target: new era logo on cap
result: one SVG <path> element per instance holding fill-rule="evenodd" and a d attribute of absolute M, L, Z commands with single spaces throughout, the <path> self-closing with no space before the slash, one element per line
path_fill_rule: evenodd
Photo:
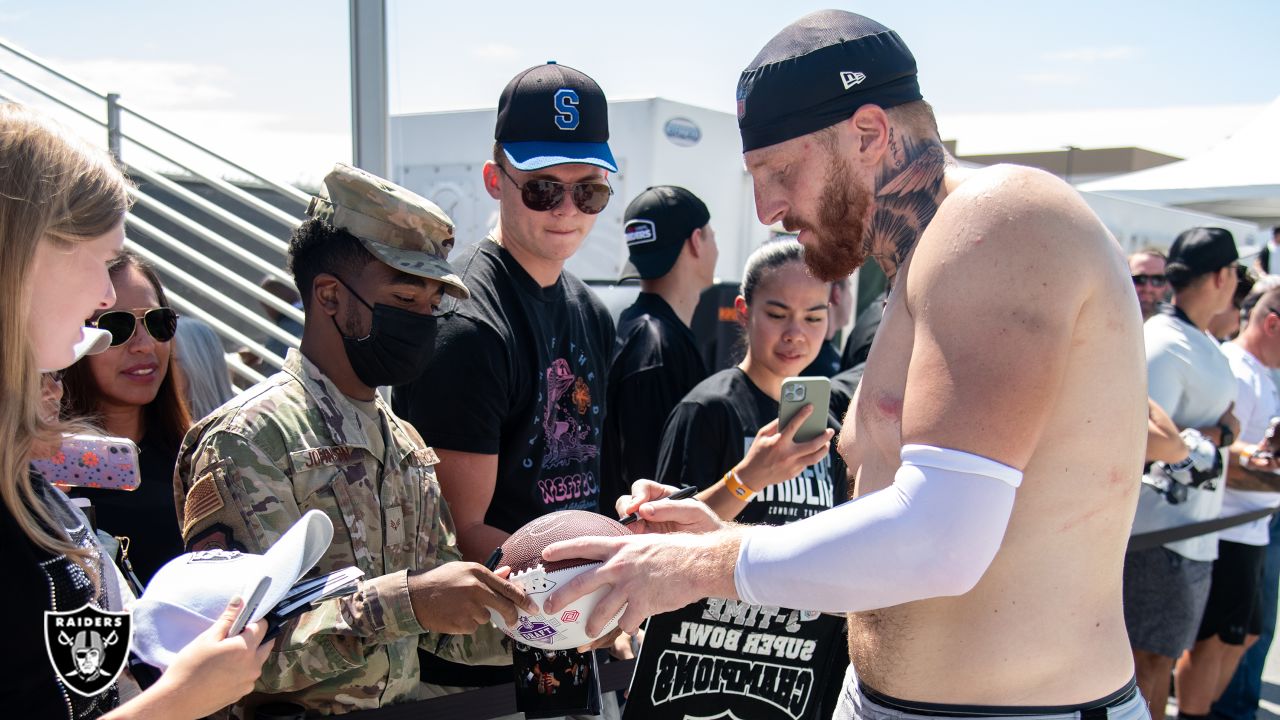
<path fill-rule="evenodd" d="M 638 219 L 628 222 L 625 226 L 624 231 L 627 245 L 630 247 L 654 242 L 657 238 L 657 231 L 654 223 L 649 220 Z"/>
<path fill-rule="evenodd" d="M 866 79 L 866 75 L 859 72 L 843 71 L 839 73 L 841 81 L 845 90 L 847 90 L 861 83 Z"/>

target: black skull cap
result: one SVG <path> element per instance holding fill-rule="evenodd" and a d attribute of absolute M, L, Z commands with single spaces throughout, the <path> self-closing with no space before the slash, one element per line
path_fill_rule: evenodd
<path fill-rule="evenodd" d="M 776 34 L 742 73 L 737 88 L 737 112 L 744 153 L 824 129 L 847 119 L 865 103 L 887 108 L 921 99 L 915 58 L 896 32 L 869 18 L 842 10 L 821 10 L 805 16 Z"/>

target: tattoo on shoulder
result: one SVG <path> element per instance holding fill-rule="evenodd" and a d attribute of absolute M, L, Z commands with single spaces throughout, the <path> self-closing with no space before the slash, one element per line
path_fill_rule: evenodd
<path fill-rule="evenodd" d="M 890 158 L 877 179 L 876 211 L 868 229 L 870 248 L 891 248 L 890 255 L 880 257 L 887 274 L 892 278 L 915 245 L 924 229 L 937 211 L 939 194 L 947 159 L 944 149 L 938 141 L 913 138 L 891 129 L 889 138 Z"/>

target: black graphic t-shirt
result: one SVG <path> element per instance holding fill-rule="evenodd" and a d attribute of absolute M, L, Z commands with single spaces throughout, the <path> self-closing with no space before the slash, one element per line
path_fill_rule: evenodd
<path fill-rule="evenodd" d="M 622 312 L 608 380 L 608 412 L 605 422 L 605 472 L 603 504 L 607 510 L 618 496 L 629 493 L 633 481 L 643 478 L 655 479 L 663 426 L 670 412 L 708 374 L 693 333 L 660 295 L 641 292 L 634 304 Z"/>
<path fill-rule="evenodd" d="M 710 598 L 650 619 L 631 686 L 624 719 L 681 720 L 688 717 L 733 717 L 766 720 L 799 720 L 829 717 L 848 660 L 843 618 L 810 611 L 755 605 L 733 600 Z M 673 411 L 665 427 L 658 473 L 663 483 L 710 486 L 743 458 L 758 429 L 777 416 L 778 403 L 757 388 L 737 367 L 718 372 L 696 387 Z M 832 452 L 794 478 L 757 493 L 736 520 L 743 523 L 782 524 L 812 516 L 843 501 L 847 495 L 846 472 L 833 444 Z M 838 422 L 829 416 L 828 425 L 838 430 Z"/>
<path fill-rule="evenodd" d="M 471 292 L 470 300 L 445 299 L 432 361 L 419 380 L 395 390 L 392 409 L 415 425 L 429 446 L 457 451 L 499 455 L 496 489 L 484 522 L 510 533 L 547 512 L 569 509 L 600 510 L 601 451 L 608 361 L 614 340 L 614 327 L 608 312 L 584 283 L 565 271 L 552 287 L 542 288 L 503 247 L 488 239 L 468 248 L 451 261 Z"/>

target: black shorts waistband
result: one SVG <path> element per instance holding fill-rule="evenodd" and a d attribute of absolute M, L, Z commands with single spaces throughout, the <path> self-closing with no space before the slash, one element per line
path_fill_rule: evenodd
<path fill-rule="evenodd" d="M 1057 715 L 1080 713 L 1082 720 L 1100 720 L 1106 717 L 1107 709 L 1125 704 L 1137 696 L 1136 676 L 1119 690 L 1095 701 L 1075 705 L 1053 706 L 996 706 L 945 704 L 905 701 L 882 694 L 859 682 L 860 692 L 871 702 L 887 709 L 915 714 L 942 717 L 999 717 Z"/>

